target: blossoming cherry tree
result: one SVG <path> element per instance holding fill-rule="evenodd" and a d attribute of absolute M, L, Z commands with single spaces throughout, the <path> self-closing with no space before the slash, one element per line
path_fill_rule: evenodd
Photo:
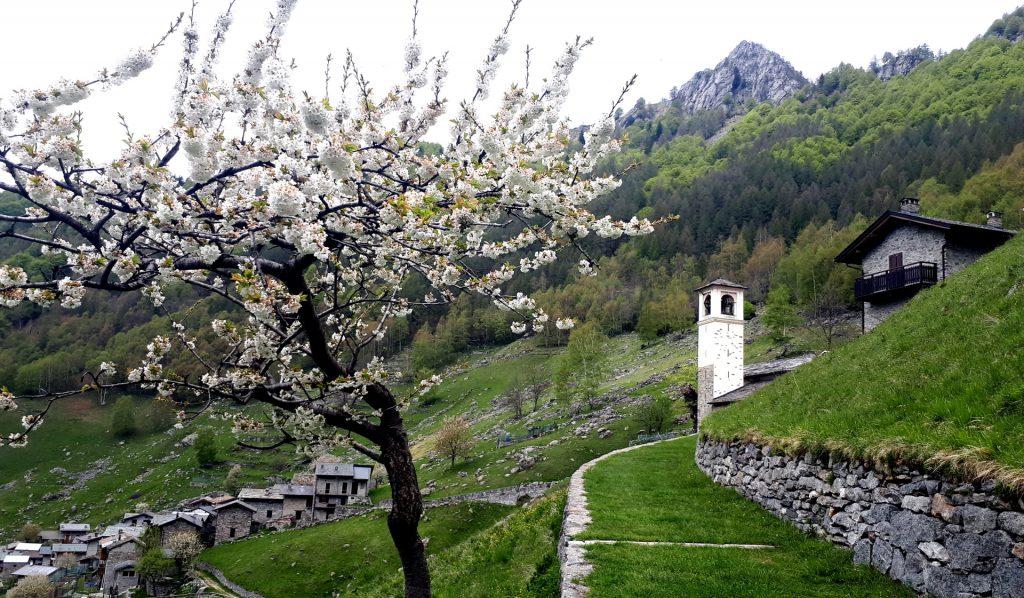
<path fill-rule="evenodd" d="M 232 302 L 238 318 L 205 322 L 218 336 L 216 352 L 198 350 L 194 331 L 176 321 L 171 334 L 153 339 L 139 364 L 104 364 L 85 374 L 86 386 L 27 398 L 0 393 L 0 410 L 29 409 L 21 430 L 2 440 L 8 448 L 26 444 L 55 401 L 87 390 L 143 388 L 179 403 L 183 421 L 205 411 L 231 417 L 237 430 L 275 429 L 281 439 L 313 454 L 345 442 L 386 468 L 394 499 L 387 523 L 402 562 L 408 596 L 429 596 L 429 572 L 417 526 L 423 507 L 402 416 L 403 403 L 390 388 L 396 375 L 369 353 L 393 320 L 421 308 L 450 302 L 461 293 L 477 293 L 517 315 L 512 329 L 519 334 L 544 327 L 549 317 L 529 296 L 502 291 L 511 277 L 570 255 L 588 275 L 594 266 L 577 243 L 590 234 L 611 238 L 650 232 L 650 221 L 617 221 L 591 213 L 587 204 L 617 186 L 615 177 L 595 175 L 597 161 L 617 148 L 611 111 L 586 132 L 583 147 L 575 147 L 562 111 L 569 76 L 588 40 L 570 42 L 540 85 L 512 84 L 487 112 L 483 106 L 508 43 L 517 1 L 476 74 L 475 87 L 465 100 L 451 105 L 442 94 L 447 72 L 446 55 L 424 59 L 414 31 L 404 53 L 404 80 L 377 94 L 349 53 L 332 89 L 329 76 L 322 96 L 292 90 L 289 65 L 277 51 L 295 0 L 278 0 L 264 36 L 252 45 L 243 68 L 232 77 L 222 77 L 214 67 L 231 23 L 231 6 L 219 17 L 202 52 L 193 16 L 182 16 L 159 42 L 87 80 L 62 79 L 43 89 L 18 92 L 0 107 L 0 189 L 19 197 L 24 210 L 0 215 L 7 228 L 0 234 L 61 258 L 51 276 L 32 276 L 16 266 L 0 266 L 0 302 L 9 307 L 25 302 L 72 309 L 90 292 L 143 293 L 159 307 L 169 285 L 185 285 Z M 184 49 L 168 125 L 145 136 L 127 135 L 124 151 L 112 162 L 94 163 L 81 144 L 82 115 L 72 108 L 87 96 L 141 75 L 176 29 L 183 29 Z M 419 141 L 448 115 L 451 142 L 436 155 L 420 151 Z M 179 375 L 166 364 L 170 352 L 189 354 L 203 371 L 201 377 Z M 255 418 L 252 403 L 270 406 L 269 419 Z M 436 375 L 420 384 L 422 390 L 441 381 Z M 571 320 L 559 319 L 559 329 L 571 328 Z"/>

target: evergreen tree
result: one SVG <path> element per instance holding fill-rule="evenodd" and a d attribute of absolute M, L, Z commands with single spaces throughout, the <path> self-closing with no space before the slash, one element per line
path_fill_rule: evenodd
<path fill-rule="evenodd" d="M 218 451 L 215 440 L 215 436 L 209 428 L 203 428 L 197 432 L 194 448 L 196 459 L 199 465 L 203 467 L 207 467 L 214 464 L 218 461 Z"/>

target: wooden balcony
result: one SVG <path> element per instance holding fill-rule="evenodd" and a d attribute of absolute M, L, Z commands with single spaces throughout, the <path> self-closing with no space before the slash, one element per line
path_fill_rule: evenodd
<path fill-rule="evenodd" d="M 881 299 L 886 296 L 915 291 L 921 288 L 935 284 L 938 279 L 938 271 L 937 264 L 932 262 L 917 262 L 898 268 L 872 274 L 859 278 L 855 282 L 855 291 L 856 299 L 869 301 Z"/>

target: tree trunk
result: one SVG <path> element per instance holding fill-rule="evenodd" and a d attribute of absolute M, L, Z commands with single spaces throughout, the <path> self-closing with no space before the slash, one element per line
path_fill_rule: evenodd
<path fill-rule="evenodd" d="M 404 429 L 399 426 L 389 428 L 381 445 L 382 455 L 392 489 L 392 507 L 388 517 L 388 527 L 402 563 L 405 583 L 405 594 L 407 598 L 430 598 L 430 578 L 424 545 L 418 533 L 418 526 L 423 510 L 422 497 L 419 489 L 415 468 Z"/>

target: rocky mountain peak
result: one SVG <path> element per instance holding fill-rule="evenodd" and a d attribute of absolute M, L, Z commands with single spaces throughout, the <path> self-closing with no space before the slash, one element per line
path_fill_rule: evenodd
<path fill-rule="evenodd" d="M 757 43 L 744 40 L 739 43 L 726 57 L 713 68 L 700 71 L 689 81 L 677 89 L 670 99 L 672 104 L 688 112 L 713 109 L 726 105 L 741 105 L 749 100 L 760 103 L 766 101 L 777 103 L 789 97 L 808 82 L 787 60 Z"/>
<path fill-rule="evenodd" d="M 619 119 L 618 126 L 625 127 L 639 120 L 651 119 L 673 107 L 685 113 L 694 113 L 705 110 L 714 110 L 725 107 L 729 113 L 742 112 L 745 104 L 751 100 L 757 103 L 768 101 L 777 103 L 791 96 L 808 82 L 791 64 L 778 54 L 757 43 L 743 40 L 713 68 L 700 71 L 684 84 L 672 90 L 669 98 L 657 103 L 647 103 L 641 98 L 635 106 Z"/>

